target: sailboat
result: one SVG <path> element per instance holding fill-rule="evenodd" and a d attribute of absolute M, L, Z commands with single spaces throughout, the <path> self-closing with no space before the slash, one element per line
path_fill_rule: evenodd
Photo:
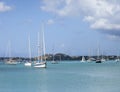
<path fill-rule="evenodd" d="M 102 63 L 101 59 L 100 58 L 100 49 L 99 47 L 97 53 L 98 55 L 96 61 L 96 63 Z"/>
<path fill-rule="evenodd" d="M 103 52 L 102 50 L 102 52 L 101 61 L 104 62 L 106 61 L 105 56 Z"/>
<path fill-rule="evenodd" d="M 7 64 L 12 65 L 16 65 L 17 63 L 15 59 L 14 61 L 11 57 L 11 42 L 9 40 L 8 46 L 9 56 L 8 60 L 4 63 Z"/>
<path fill-rule="evenodd" d="M 118 54 L 115 60 L 117 62 L 119 62 L 120 60 L 120 56 L 118 51 Z"/>
<path fill-rule="evenodd" d="M 54 60 L 55 57 L 54 52 L 54 48 L 53 50 L 53 60 L 50 62 L 53 64 L 58 64 L 58 62 Z"/>
<path fill-rule="evenodd" d="M 58 61 L 56 61 L 53 59 L 51 62 L 53 64 L 58 64 Z M 54 55 L 53 57 L 54 59 Z"/>
<path fill-rule="evenodd" d="M 30 35 L 28 39 L 29 45 L 29 61 L 25 62 L 25 64 L 23 65 L 27 66 L 31 66 L 32 65 L 31 62 L 31 53 L 30 40 Z"/>
<path fill-rule="evenodd" d="M 83 55 L 82 58 L 81 62 L 85 62 L 85 57 Z"/>
<path fill-rule="evenodd" d="M 106 60 L 103 56 L 102 54 L 102 58 L 101 61 L 103 62 L 107 61 Z"/>
<path fill-rule="evenodd" d="M 114 61 L 119 62 L 120 60 L 119 58 L 118 58 Z"/>
<path fill-rule="evenodd" d="M 120 60 L 118 55 L 117 58 L 114 60 L 117 62 L 119 62 Z"/>
<path fill-rule="evenodd" d="M 90 48 L 89 50 L 88 54 L 89 52 L 88 59 L 85 61 L 90 62 L 95 61 L 95 59 L 91 56 L 92 54 L 92 52 Z"/>
<path fill-rule="evenodd" d="M 41 44 L 39 42 L 39 32 L 38 35 L 38 60 L 34 65 L 34 67 L 39 68 L 46 68 L 47 64 L 46 62 L 45 51 L 45 43 L 44 32 L 44 28 L 42 24 L 41 38 L 41 42 L 40 40 Z M 41 61 L 39 57 L 40 55 L 40 53 L 41 55 Z M 44 62 L 43 60 L 44 57 Z M 40 47 L 41 47 L 41 48 L 40 49 Z M 41 50 L 41 53 L 40 52 Z"/>

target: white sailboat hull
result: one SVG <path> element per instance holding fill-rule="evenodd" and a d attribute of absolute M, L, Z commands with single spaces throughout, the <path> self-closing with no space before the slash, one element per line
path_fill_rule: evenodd
<path fill-rule="evenodd" d="M 40 68 L 46 68 L 46 65 L 44 64 L 39 64 L 41 65 L 36 65 L 33 67 Z"/>
<path fill-rule="evenodd" d="M 34 66 L 34 67 L 39 68 L 46 68 L 46 62 L 39 62 L 41 63 L 36 63 Z"/>
<path fill-rule="evenodd" d="M 32 64 L 29 62 L 27 62 L 23 65 L 27 66 L 31 66 Z"/>

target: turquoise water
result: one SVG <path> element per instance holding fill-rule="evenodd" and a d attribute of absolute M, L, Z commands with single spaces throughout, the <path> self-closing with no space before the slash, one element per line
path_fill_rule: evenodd
<path fill-rule="evenodd" d="M 113 62 L 97 64 L 98 63 L 89 63 L 71 62 L 62 62 L 58 64 L 54 64 L 48 63 L 48 64 L 46 69 L 37 69 L 33 67 L 26 67 L 22 64 L 16 65 L 8 65 L 0 64 L 0 92 L 120 92 L 120 62 L 118 63 Z"/>

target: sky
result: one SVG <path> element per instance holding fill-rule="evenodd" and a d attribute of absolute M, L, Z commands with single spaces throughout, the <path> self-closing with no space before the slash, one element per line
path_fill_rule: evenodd
<path fill-rule="evenodd" d="M 10 46 L 12 56 L 17 56 L 19 57 L 28 56 L 28 37 L 30 34 L 32 57 L 37 56 L 37 48 L 38 50 L 37 43 L 37 34 L 42 30 L 41 25 L 44 24 L 45 39 L 46 47 L 46 53 L 65 53 L 71 55 L 97 55 L 97 51 L 98 47 L 100 50 L 100 54 L 111 55 L 119 55 L 120 51 L 120 0 L 0 0 L 0 56 L 8 56 L 8 45 L 9 41 L 11 44 L 11 48 Z"/>

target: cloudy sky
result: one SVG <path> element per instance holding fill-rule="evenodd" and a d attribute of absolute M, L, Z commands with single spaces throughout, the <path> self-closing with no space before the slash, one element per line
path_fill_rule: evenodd
<path fill-rule="evenodd" d="M 11 50 L 12 56 L 28 56 L 28 37 L 30 34 L 31 38 L 31 43 L 32 55 L 35 56 L 37 55 L 37 34 L 41 29 L 41 25 L 44 24 L 45 33 L 46 51 L 48 53 L 53 53 L 52 49 L 54 48 L 55 53 L 59 52 L 68 54 L 73 55 L 95 55 L 99 46 L 101 53 L 108 55 L 109 54 L 114 54 L 118 55 L 120 51 L 120 0 L 0 0 L 0 44 L 1 42 L 0 49 L 0 56 L 7 56 L 8 48 L 8 43 L 10 40 L 11 44 Z"/>

